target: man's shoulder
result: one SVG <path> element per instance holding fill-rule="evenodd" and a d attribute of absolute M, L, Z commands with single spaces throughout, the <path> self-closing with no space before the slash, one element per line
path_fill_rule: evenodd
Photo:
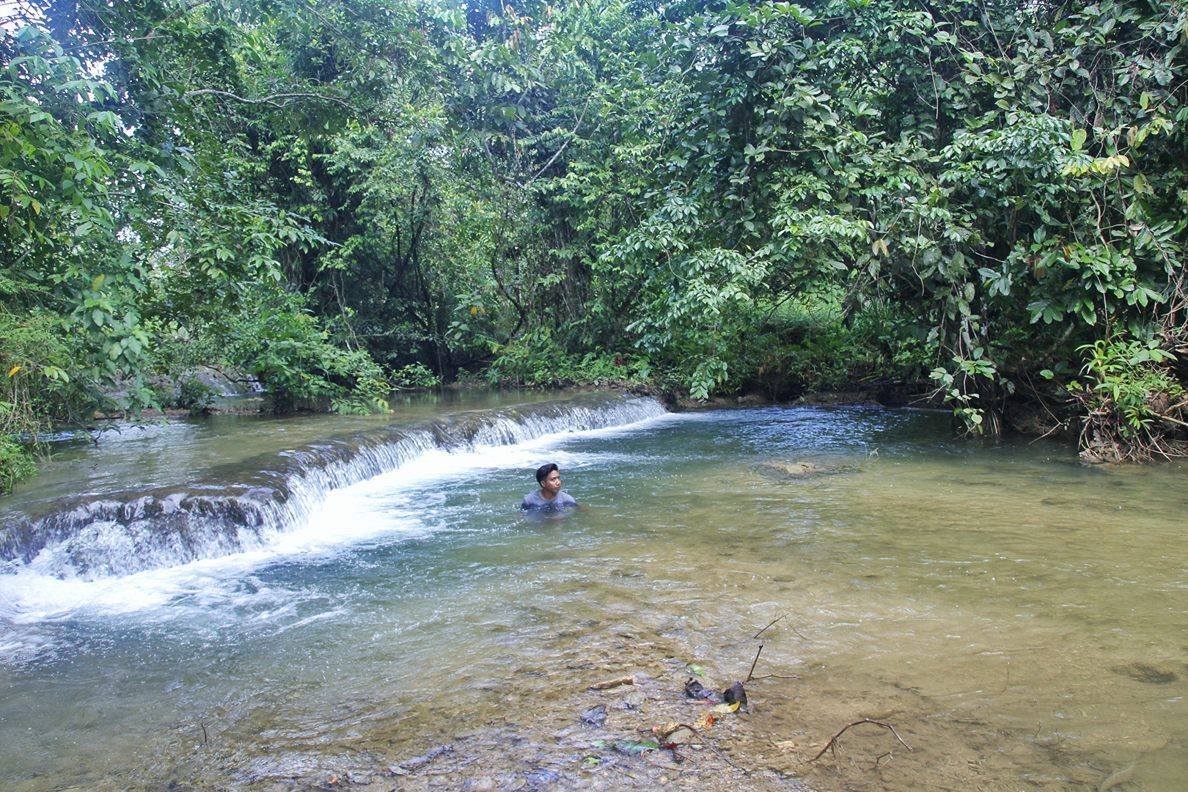
<path fill-rule="evenodd" d="M 521 510 L 538 509 L 552 509 L 576 506 L 577 504 L 574 498 L 563 491 L 559 492 L 553 500 L 548 500 L 542 497 L 538 491 L 535 490 L 524 496 L 521 505 Z"/>

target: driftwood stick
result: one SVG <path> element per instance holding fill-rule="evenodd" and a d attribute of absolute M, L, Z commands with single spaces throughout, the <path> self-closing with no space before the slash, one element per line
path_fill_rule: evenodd
<path fill-rule="evenodd" d="M 753 673 L 757 664 L 760 655 L 764 647 L 764 644 L 760 643 L 757 651 L 747 676 L 744 682 L 750 682 L 753 678 Z"/>
<path fill-rule="evenodd" d="M 785 613 L 770 622 L 753 636 L 753 639 L 757 639 L 768 629 L 789 615 L 788 613 Z"/>
<path fill-rule="evenodd" d="M 591 690 L 605 690 L 624 685 L 634 685 L 634 676 L 625 676 L 605 681 L 591 684 L 588 689 Z"/>
<path fill-rule="evenodd" d="M 1160 420 L 1167 421 L 1181 426 L 1188 427 L 1188 423 L 1179 420 L 1168 415 L 1159 415 Z"/>
<path fill-rule="evenodd" d="M 849 723 L 831 737 L 827 743 L 809 762 L 815 762 L 828 750 L 834 748 L 837 740 L 849 729 L 854 726 L 867 723 L 879 726 L 886 729 L 890 730 L 895 737 L 907 750 L 912 751 L 911 747 L 906 744 L 892 725 L 888 723 L 868 718 L 864 718 Z"/>
<path fill-rule="evenodd" d="M 752 676 L 749 681 L 756 681 L 766 679 L 774 679 L 797 680 L 802 679 L 797 675 L 763 674 L 765 675 Z"/>

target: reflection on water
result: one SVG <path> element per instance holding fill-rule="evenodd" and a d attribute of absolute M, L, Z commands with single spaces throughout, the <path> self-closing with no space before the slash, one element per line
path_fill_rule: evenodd
<path fill-rule="evenodd" d="M 985 446 L 954 442 L 942 417 L 920 413 L 798 407 L 674 416 L 631 429 L 514 447 L 453 475 L 380 479 L 336 494 L 336 507 L 315 519 L 392 520 L 412 529 L 259 567 L 215 569 L 194 577 L 168 604 L 117 616 L 93 610 L 0 631 L 0 778 L 7 789 L 157 785 L 168 780 L 212 786 L 282 783 L 289 776 L 351 771 L 391 787 L 382 768 L 448 742 L 434 782 L 450 789 L 478 776 L 568 788 L 612 778 L 585 762 L 600 731 L 574 731 L 577 713 L 592 703 L 588 684 L 635 671 L 653 687 L 612 694 L 609 728 L 663 722 L 671 711 L 700 714 L 679 699 L 687 663 L 695 663 L 713 685 L 745 677 L 758 645 L 751 635 L 774 619 L 749 688 L 753 712 L 724 719 L 713 732 L 757 788 L 780 786 L 792 774 L 817 789 L 1094 788 L 1120 770 L 1131 788 L 1174 789 L 1187 777 L 1188 585 L 1184 466 L 1089 470 L 1076 464 L 1070 449 L 1049 444 Z M 557 460 L 583 509 L 555 521 L 527 520 L 515 510 L 537 462 Z M 855 727 L 817 763 L 807 762 L 835 731 L 863 717 L 891 723 L 912 751 L 878 727 Z M 696 784 L 725 790 L 746 782 L 724 774 Z M 619 767 L 628 779 L 640 761 L 623 759 Z M 676 782 L 686 770 L 663 769 Z"/>

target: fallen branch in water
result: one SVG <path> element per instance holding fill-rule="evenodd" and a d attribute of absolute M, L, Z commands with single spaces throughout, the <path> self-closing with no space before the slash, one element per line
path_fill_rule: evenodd
<path fill-rule="evenodd" d="M 760 655 L 764 647 L 765 646 L 761 643 L 758 648 L 756 654 L 744 683 L 752 681 L 753 677 L 753 673 L 758 661 Z"/>
<path fill-rule="evenodd" d="M 892 725 L 888 723 L 876 720 L 864 718 L 850 723 L 845 726 L 831 737 L 827 743 L 809 762 L 815 762 L 827 751 L 834 748 L 838 739 L 849 729 L 857 725 L 869 723 L 890 730 L 895 737 L 907 750 L 912 751 L 911 747 L 906 744 Z"/>
<path fill-rule="evenodd" d="M 753 636 L 753 639 L 757 639 L 768 629 L 773 626 L 780 621 L 788 616 L 790 614 L 785 613 L 770 622 Z"/>
<path fill-rule="evenodd" d="M 1115 772 L 1108 776 L 1101 782 L 1097 788 L 1097 792 L 1108 792 L 1114 788 L 1130 781 L 1134 777 L 1136 766 L 1136 762 L 1131 764 Z"/>
<path fill-rule="evenodd" d="M 761 642 L 758 647 L 757 651 L 744 683 L 750 682 L 754 677 L 754 671 L 760 655 L 765 645 Z M 786 618 L 790 614 L 786 613 L 774 619 L 752 636 L 753 639 L 759 639 L 762 634 L 777 623 Z"/>
<path fill-rule="evenodd" d="M 598 691 L 605 690 L 625 685 L 634 685 L 634 678 L 631 676 L 627 676 L 596 683 L 590 685 L 588 689 Z"/>
<path fill-rule="evenodd" d="M 753 676 L 749 679 L 755 681 L 776 678 L 774 679 L 797 680 L 802 679 L 797 675 L 764 674 L 763 675 Z"/>

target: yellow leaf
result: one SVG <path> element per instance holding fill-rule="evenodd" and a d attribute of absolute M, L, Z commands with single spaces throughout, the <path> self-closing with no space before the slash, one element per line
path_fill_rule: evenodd
<path fill-rule="evenodd" d="M 23 367 L 20 365 L 15 365 L 8 371 L 7 376 L 10 378 L 14 377 L 21 369 Z"/>
<path fill-rule="evenodd" d="M 718 714 L 725 714 L 732 713 L 738 710 L 740 706 L 740 702 L 737 701 L 729 704 L 723 703 L 713 707 L 711 711 Z"/>

